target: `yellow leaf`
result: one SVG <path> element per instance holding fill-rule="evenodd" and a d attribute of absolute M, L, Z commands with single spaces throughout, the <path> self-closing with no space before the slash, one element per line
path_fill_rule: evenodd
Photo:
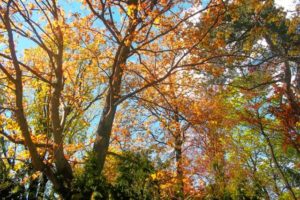
<path fill-rule="evenodd" d="M 135 8 L 136 10 L 136 5 L 132 4 L 133 5 L 129 5 L 128 8 L 127 13 L 129 17 L 133 17 L 134 16 Z"/>
<path fill-rule="evenodd" d="M 159 24 L 160 22 L 160 18 L 158 17 L 156 18 L 155 18 L 154 22 L 155 24 Z"/>

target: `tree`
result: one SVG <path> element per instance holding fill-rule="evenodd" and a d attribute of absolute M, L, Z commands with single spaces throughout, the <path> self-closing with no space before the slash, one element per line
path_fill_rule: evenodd
<path fill-rule="evenodd" d="M 8 87 L 7 95 L 13 100 L 7 103 L 7 109 L 8 119 L 16 119 L 17 123 L 10 129 L 7 124 L 2 134 L 13 143 L 23 144 L 29 152 L 31 161 L 35 170 L 43 172 L 52 183 L 56 191 L 66 198 L 71 197 L 70 183 L 73 178 L 72 167 L 69 160 L 67 139 L 74 140 L 75 128 L 88 128 L 84 125 L 77 126 L 71 122 L 78 119 L 84 124 L 84 112 L 88 110 L 93 103 L 103 96 L 104 98 L 102 116 L 98 124 L 97 135 L 94 146 L 99 172 L 102 171 L 109 144 L 110 137 L 117 106 L 129 98 L 141 92 L 166 80 L 168 76 L 186 67 L 188 64 L 182 65 L 183 61 L 198 44 L 202 42 L 206 35 L 213 25 L 203 33 L 203 37 L 190 44 L 181 44 L 176 41 L 179 31 L 191 17 L 209 8 L 208 7 L 180 16 L 182 1 L 123 1 L 102 1 L 98 2 L 88 1 L 81 2 L 92 11 L 87 15 L 82 17 L 73 12 L 73 18 L 69 22 L 62 5 L 56 1 L 19 1 L 9 0 L 1 2 L 1 17 L 3 34 L 2 41 L 6 50 L 2 54 L 1 72 L 5 77 L 5 83 Z M 18 52 L 23 49 L 18 41 L 18 36 L 36 46 L 24 50 L 23 54 Z M 44 108 L 38 112 L 26 104 L 32 102 L 39 104 Z M 85 80 L 91 77 L 95 79 L 100 72 L 100 82 L 96 85 Z M 34 99 L 26 98 L 32 87 L 34 91 Z M 17 138 L 11 137 L 13 129 L 20 129 L 16 134 Z M 79 98 L 77 92 L 84 93 L 88 98 Z M 216 7 L 218 2 L 211 2 L 209 6 Z M 119 14 L 123 16 L 123 21 L 117 20 Z M 33 77 L 37 81 L 31 81 L 26 76 Z M 33 56 L 37 53 L 43 57 L 37 58 Z M 74 41 L 69 38 L 70 34 L 74 35 Z M 75 69 L 70 69 L 70 65 L 76 65 Z M 96 26 L 95 19 L 101 24 Z M 107 54 L 100 53 L 105 49 Z M 134 85 L 134 81 L 138 80 L 138 84 Z M 89 52 L 93 56 L 86 56 Z M 35 20 L 40 17 L 40 21 Z"/>
<path fill-rule="evenodd" d="M 299 194 L 299 73 L 299 17 L 296 12 L 289 16 L 271 0 L 197 1 L 183 0 L 86 0 L 74 1 L 44 0 L 2 0 L 0 6 L 0 141 L 1 195 L 8 198 L 35 198 L 42 197 L 70 199 L 91 198 L 95 199 L 122 198 L 153 199 L 254 199 L 298 198 Z"/>

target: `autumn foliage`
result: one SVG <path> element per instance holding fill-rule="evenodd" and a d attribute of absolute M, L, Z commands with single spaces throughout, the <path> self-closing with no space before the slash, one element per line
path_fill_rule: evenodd
<path fill-rule="evenodd" d="M 299 5 L 294 4 L 294 11 L 286 11 L 275 4 L 273 0 L 67 0 L 1 0 L 0 6 L 0 197 L 6 199 L 191 199 L 300 199 L 300 193 L 300 28 Z"/>

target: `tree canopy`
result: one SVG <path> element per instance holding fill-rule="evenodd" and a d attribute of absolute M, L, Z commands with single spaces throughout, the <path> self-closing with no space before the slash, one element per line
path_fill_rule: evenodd
<path fill-rule="evenodd" d="M 0 191 L 0 196 L 5 199 L 205 199 L 291 199 L 296 200 L 300 197 L 300 4 L 294 3 L 295 10 L 286 11 L 275 4 L 274 0 L 73 0 L 1 0 L 0 5 Z"/>

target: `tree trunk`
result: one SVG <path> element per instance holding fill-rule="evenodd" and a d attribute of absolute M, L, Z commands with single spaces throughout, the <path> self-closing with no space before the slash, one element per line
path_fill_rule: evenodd
<path fill-rule="evenodd" d="M 73 176 L 71 165 L 69 163 L 64 154 L 64 150 L 63 143 L 64 145 L 63 131 L 64 127 L 61 123 L 60 111 L 59 106 L 60 108 L 60 102 L 61 94 L 64 88 L 63 81 L 63 61 L 64 43 L 64 39 L 62 31 L 59 25 L 52 30 L 57 40 L 57 53 L 48 53 L 50 58 L 50 63 L 55 71 L 55 77 L 56 79 L 53 85 L 54 90 L 51 97 L 50 108 L 50 114 L 52 125 L 52 129 L 54 141 L 55 145 L 53 150 L 54 156 L 54 161 L 58 175 L 64 183 L 63 184 L 70 188 L 70 184 L 72 180 Z M 58 9 L 55 1 L 53 1 L 53 16 L 55 20 L 59 21 Z"/>
<path fill-rule="evenodd" d="M 70 183 L 72 179 L 72 170 L 70 165 L 64 155 L 64 150 L 63 146 L 64 142 L 63 137 L 63 128 L 60 123 L 60 115 L 59 111 L 61 92 L 63 88 L 62 77 L 63 79 L 62 72 L 62 66 L 58 66 L 58 69 L 56 69 L 56 83 L 54 83 L 54 90 L 52 94 L 50 105 L 51 105 L 50 109 L 52 126 L 52 131 L 55 145 L 54 146 L 53 150 L 54 158 L 54 162 L 56 167 L 57 173 L 63 177 L 66 183 Z M 62 65 L 61 63 L 58 64 Z"/>
<path fill-rule="evenodd" d="M 66 189 L 64 185 L 57 179 L 57 177 L 49 166 L 45 164 L 39 154 L 35 145 L 32 140 L 30 131 L 25 112 L 23 106 L 23 87 L 22 72 L 18 60 L 15 47 L 13 34 L 12 29 L 10 22 L 10 7 L 13 1 L 9 0 L 7 4 L 7 8 L 4 15 L 4 24 L 7 31 L 9 48 L 12 60 L 16 75 L 15 78 L 10 77 L 15 87 L 15 104 L 16 108 L 14 112 L 18 124 L 20 128 L 21 133 L 24 138 L 25 145 L 28 149 L 31 157 L 32 164 L 35 170 L 45 173 L 48 178 L 53 184 L 54 188 L 61 194 L 65 196 Z"/>
<path fill-rule="evenodd" d="M 182 140 L 181 136 L 176 136 L 175 139 L 175 146 L 176 164 L 176 171 L 177 191 L 176 190 L 177 195 L 177 199 L 184 199 L 184 189 L 183 174 L 183 170 L 182 165 L 183 167 L 182 158 Z"/>
<path fill-rule="evenodd" d="M 179 119 L 178 109 L 176 108 L 174 115 L 174 120 L 177 126 L 175 134 L 174 133 L 175 139 L 175 147 L 176 165 L 176 180 L 177 184 L 176 193 L 176 198 L 180 200 L 184 199 L 184 185 L 183 178 L 184 176 L 183 171 L 183 167 L 182 158 L 183 160 L 182 151 L 182 147 L 183 141 L 181 132 L 180 128 L 180 124 Z"/>
<path fill-rule="evenodd" d="M 288 61 L 287 61 L 283 64 L 285 64 L 285 74 L 286 92 L 287 96 L 291 106 L 293 109 L 293 110 L 296 115 L 296 116 L 300 117 L 300 108 L 297 101 L 297 98 L 296 98 L 292 89 L 292 85 L 291 82 L 292 76 L 290 67 Z"/>
<path fill-rule="evenodd" d="M 137 12 L 135 9 L 134 13 L 134 17 L 130 19 L 128 26 L 126 30 L 126 34 L 121 41 L 117 50 L 112 68 L 112 73 L 110 77 L 109 84 L 109 90 L 108 90 L 102 115 L 100 120 L 98 126 L 96 133 L 96 139 L 94 144 L 94 148 L 93 148 L 98 168 L 100 174 L 103 168 L 109 145 L 110 138 L 116 111 L 118 105 L 116 104 L 121 97 L 120 93 L 122 81 L 123 73 L 123 66 L 125 66 L 130 53 L 130 47 L 134 36 L 133 34 L 137 26 L 138 22 L 136 19 Z M 137 1 L 132 3 L 137 4 Z"/>
<path fill-rule="evenodd" d="M 120 92 L 122 80 L 123 71 L 122 66 L 126 64 L 127 58 L 130 52 L 130 47 L 123 44 L 121 44 L 118 50 L 115 62 L 113 68 L 113 73 L 110 79 L 110 84 L 108 92 L 106 97 L 105 104 L 99 124 L 96 133 L 96 140 L 94 144 L 94 151 L 98 167 L 100 174 L 103 168 L 108 149 L 114 119 L 117 107 L 116 103 L 120 96 Z"/>

